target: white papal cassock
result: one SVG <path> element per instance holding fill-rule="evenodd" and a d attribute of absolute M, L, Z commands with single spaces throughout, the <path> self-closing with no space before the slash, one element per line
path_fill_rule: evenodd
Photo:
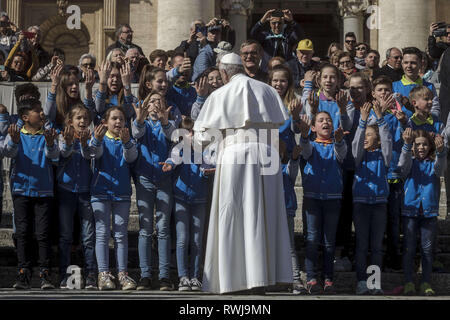
<path fill-rule="evenodd" d="M 292 282 L 292 271 L 289 236 L 284 199 L 281 169 L 276 170 L 276 174 L 262 175 L 262 155 L 270 146 L 256 143 L 243 143 L 242 136 L 234 135 L 226 138 L 218 149 L 217 162 L 204 265 L 203 290 L 215 293 L 224 293 L 271 285 Z M 206 101 L 194 125 L 195 134 L 211 128 L 223 130 L 240 128 L 245 132 L 255 128 L 258 135 L 258 128 L 271 129 L 278 129 L 288 117 L 279 95 L 272 87 L 241 74 L 237 74 L 231 78 L 230 82 L 212 93 Z M 236 164 L 236 158 L 246 160 L 241 164 Z"/>

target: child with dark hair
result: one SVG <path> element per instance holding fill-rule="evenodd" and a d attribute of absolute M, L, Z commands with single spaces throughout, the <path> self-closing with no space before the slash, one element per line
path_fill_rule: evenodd
<path fill-rule="evenodd" d="M 433 261 L 433 250 L 437 228 L 437 217 L 439 213 L 440 178 L 445 170 L 447 158 L 443 138 L 437 135 L 433 140 L 431 134 L 423 130 L 413 131 L 408 127 L 403 134 L 404 143 L 399 163 L 402 175 L 405 179 L 405 188 L 403 208 L 402 212 L 404 231 L 404 253 L 403 260 L 405 283 L 403 294 L 408 295 L 416 295 L 416 289 L 413 281 L 414 261 L 416 252 L 417 239 L 420 233 L 420 242 L 422 258 L 422 279 L 420 287 L 420 294 L 430 296 L 436 294 L 430 286 Z"/>
<path fill-rule="evenodd" d="M 178 287 L 178 291 L 201 291 L 202 284 L 200 279 L 202 272 L 201 268 L 202 254 L 202 238 L 204 233 L 208 187 L 207 179 L 215 170 L 211 164 L 209 164 L 203 153 L 198 155 L 196 149 L 193 145 L 195 144 L 193 127 L 194 123 L 192 119 L 188 118 L 184 118 L 181 123 L 181 127 L 186 132 L 182 137 L 182 142 L 173 148 L 170 158 L 163 163 L 162 172 L 168 172 L 173 171 L 174 182 L 173 187 L 176 233 L 177 237 L 176 246 L 178 273 L 180 280 Z M 202 159 L 201 163 L 197 163 L 196 159 Z M 188 262 L 188 249 L 190 254 Z"/>
<path fill-rule="evenodd" d="M 34 221 L 34 228 L 39 247 L 39 261 L 41 285 L 41 289 L 54 289 L 50 277 L 50 267 L 49 210 L 53 201 L 53 172 L 51 166 L 52 161 L 57 161 L 59 154 L 59 147 L 55 141 L 57 134 L 54 129 L 44 130 L 44 114 L 40 102 L 36 100 L 23 100 L 19 106 L 19 116 L 24 124 L 20 132 L 15 124 L 11 124 L 8 130 L 5 153 L 6 156 L 12 158 L 11 181 L 11 190 L 14 207 L 14 221 L 16 229 L 18 264 L 19 269 L 17 282 L 13 285 L 15 289 L 29 289 L 31 281 L 31 258 L 29 254 L 30 239 Z"/>

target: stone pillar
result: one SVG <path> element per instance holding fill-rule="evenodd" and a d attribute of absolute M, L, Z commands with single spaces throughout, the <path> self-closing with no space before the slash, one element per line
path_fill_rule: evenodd
<path fill-rule="evenodd" d="M 379 0 L 380 27 L 378 35 L 378 48 L 383 60 L 385 52 L 388 48 L 395 47 L 401 49 L 405 47 L 414 46 L 422 50 L 426 48 L 430 22 L 435 21 L 436 13 L 435 0 L 398 0 L 394 1 L 386 0 Z"/>
<path fill-rule="evenodd" d="M 231 27 L 235 30 L 236 36 L 236 40 L 235 45 L 233 49 L 234 52 L 238 53 L 241 44 L 247 40 L 247 22 L 248 18 L 254 6 L 253 0 L 222 0 L 221 9 L 223 10 L 225 17 L 229 20 Z"/>
<path fill-rule="evenodd" d="M 345 39 L 345 34 L 348 32 L 354 32 L 356 36 L 357 42 L 363 41 L 363 14 L 369 5 L 368 0 L 339 0 L 338 2 L 340 13 L 343 18 L 343 22 L 344 26 L 343 31 L 343 42 Z"/>
<path fill-rule="evenodd" d="M 215 0 L 158 0 L 157 9 L 157 45 L 158 49 L 169 50 L 176 48 L 182 41 L 188 39 L 189 35 L 191 22 L 197 19 L 201 19 L 207 23 L 214 15 Z"/>
<path fill-rule="evenodd" d="M 22 0 L 7 0 L 6 5 L 6 11 L 11 21 L 19 28 L 21 27 L 21 14 Z"/>
<path fill-rule="evenodd" d="M 100 37 L 103 45 L 101 46 L 106 48 L 110 44 L 116 40 L 115 33 L 117 25 L 116 26 L 117 18 L 117 4 L 116 0 L 103 0 L 103 16 L 102 18 L 103 24 L 102 23 L 103 28 L 102 32 L 103 36 Z M 105 52 L 104 51 L 102 55 L 103 57 Z"/>

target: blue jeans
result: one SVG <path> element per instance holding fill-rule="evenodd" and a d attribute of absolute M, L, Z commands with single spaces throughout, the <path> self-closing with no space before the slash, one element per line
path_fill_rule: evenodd
<path fill-rule="evenodd" d="M 306 250 L 305 265 L 307 276 L 307 282 L 316 278 L 316 269 L 318 261 L 318 250 L 323 238 L 324 249 L 323 256 L 323 278 L 333 280 L 335 241 L 341 203 L 341 199 L 331 200 L 321 200 L 309 198 L 304 198 L 305 213 L 307 221 L 307 235 Z"/>
<path fill-rule="evenodd" d="M 365 281 L 367 278 L 367 256 L 370 243 L 371 257 L 371 265 L 378 265 L 381 270 L 383 256 L 382 247 L 383 239 L 386 226 L 387 214 L 386 203 L 372 204 L 358 203 L 354 203 L 353 218 L 356 236 L 356 256 L 355 260 L 356 264 L 356 271 L 357 281 Z"/>
<path fill-rule="evenodd" d="M 92 208 L 94 213 L 96 230 L 96 243 L 95 248 L 99 273 L 100 272 L 110 271 L 109 264 L 109 241 L 111 233 L 111 215 L 113 222 L 112 228 L 117 265 L 118 272 L 127 271 L 128 255 L 128 222 L 131 202 L 127 201 L 96 201 L 92 203 Z"/>
<path fill-rule="evenodd" d="M 294 230 L 295 224 L 293 215 L 287 215 L 287 219 L 289 232 L 290 244 L 290 250 L 292 263 L 293 273 L 293 278 L 294 282 L 300 281 L 301 280 L 300 273 L 300 268 L 295 247 Z"/>
<path fill-rule="evenodd" d="M 178 272 L 179 277 L 195 278 L 200 279 L 201 271 L 200 266 L 202 259 L 202 244 L 204 229 L 204 224 L 206 212 L 206 203 L 196 204 L 189 204 L 181 200 L 175 199 L 175 212 L 176 234 L 176 252 Z M 190 260 L 188 265 L 188 249 L 190 249 Z"/>
<path fill-rule="evenodd" d="M 85 270 L 89 273 L 95 273 L 97 268 L 95 254 L 95 240 L 94 217 L 90 201 L 90 193 L 75 193 L 59 188 L 58 192 L 59 198 L 59 271 L 61 276 L 65 274 L 70 263 L 71 253 L 71 248 L 73 239 L 74 216 L 77 211 L 80 220 L 81 232 L 81 241 L 83 253 L 85 260 Z"/>
<path fill-rule="evenodd" d="M 403 263 L 405 282 L 413 282 L 414 259 L 416 252 L 417 238 L 420 233 L 421 242 L 422 264 L 422 282 L 430 282 L 432 270 L 433 256 L 433 244 L 437 226 L 437 217 L 426 218 L 422 216 L 416 217 L 411 217 L 403 216 L 404 236 L 404 248 Z"/>
<path fill-rule="evenodd" d="M 403 181 L 398 183 L 390 183 L 389 186 L 390 191 L 389 193 L 387 207 L 387 228 L 386 232 L 387 236 L 387 249 L 386 253 L 389 258 L 394 258 L 399 254 L 400 250 L 399 242 L 400 234 L 400 223 L 401 211 L 403 200 Z"/>
<path fill-rule="evenodd" d="M 138 246 L 141 274 L 141 277 L 152 277 L 152 268 L 151 257 L 153 225 L 154 208 L 156 205 L 156 228 L 158 236 L 159 274 L 159 279 L 165 278 L 169 278 L 170 266 L 170 254 L 171 249 L 170 234 L 170 220 L 172 209 L 172 186 L 170 177 L 161 181 L 159 185 L 155 185 L 151 181 L 141 175 L 135 180 L 137 205 L 139 213 L 139 219 L 140 229 L 139 233 Z"/>

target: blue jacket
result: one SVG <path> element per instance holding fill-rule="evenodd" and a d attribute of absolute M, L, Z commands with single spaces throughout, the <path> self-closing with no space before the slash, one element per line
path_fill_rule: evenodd
<path fill-rule="evenodd" d="M 402 174 L 406 179 L 404 187 L 404 199 L 402 215 L 412 217 L 416 217 L 422 215 L 428 218 L 438 216 L 439 212 L 440 182 L 440 177 L 446 168 L 446 151 L 437 154 L 436 160 L 432 161 L 428 159 L 421 161 L 412 157 L 412 145 L 404 144 L 400 158 L 399 164 Z M 422 205 L 422 211 L 419 209 Z"/>
<path fill-rule="evenodd" d="M 20 132 L 21 142 L 16 146 L 9 137 L 5 140 L 6 146 L 9 148 L 4 151 L 6 156 L 12 158 L 10 181 L 11 181 L 11 191 L 13 195 L 18 195 L 30 197 L 53 197 L 53 176 L 52 161 L 58 161 L 59 149 L 57 140 L 50 149 L 46 143 L 43 130 L 38 131 L 36 134 L 31 134 L 23 127 Z"/>
<path fill-rule="evenodd" d="M 205 164 L 202 155 L 202 164 L 196 164 L 194 160 L 195 156 L 193 148 L 191 148 L 191 152 L 190 163 L 182 163 L 177 166 L 176 165 L 173 158 L 169 158 L 165 162 L 172 164 L 176 168 L 174 174 L 175 181 L 173 187 L 173 193 L 174 197 L 189 204 L 195 204 L 206 203 L 207 199 L 208 191 L 207 175 L 205 175 L 203 170 L 206 168 L 211 168 L 212 166 Z M 174 148 L 173 153 L 177 153 L 181 157 L 183 157 L 183 149 Z"/>
<path fill-rule="evenodd" d="M 196 101 L 197 95 L 195 88 L 189 85 L 188 87 L 184 88 L 173 85 L 169 90 L 166 95 L 167 101 L 167 106 L 173 106 L 178 108 L 182 115 L 191 117 L 191 111 L 193 103 Z"/>
<path fill-rule="evenodd" d="M 298 174 L 299 164 L 298 160 L 289 159 L 288 163 L 280 165 L 282 166 L 283 186 L 285 199 L 286 209 L 286 213 L 291 216 L 295 216 L 295 213 L 298 207 L 297 204 L 297 199 L 295 191 L 295 181 Z"/>
<path fill-rule="evenodd" d="M 171 145 L 170 136 L 175 128 L 173 122 L 169 121 L 169 125 L 165 127 L 162 126 L 160 121 L 154 121 L 150 119 L 145 120 L 143 125 L 139 125 L 135 119 L 132 123 L 132 133 L 137 142 L 137 147 L 139 152 L 137 160 L 133 168 L 133 176 L 144 176 L 152 181 L 152 183 L 157 184 L 163 179 L 170 179 L 171 173 L 162 171 L 162 167 L 158 162 L 164 162 L 169 156 Z"/>
<path fill-rule="evenodd" d="M 341 199 L 343 190 L 342 169 L 340 164 L 345 159 L 347 147 L 344 139 L 339 143 L 324 143 L 314 141 L 310 143 L 309 139 L 300 138 L 300 145 L 303 149 L 301 155 L 306 160 L 306 164 L 303 170 L 302 180 L 304 197 L 323 200 Z"/>
<path fill-rule="evenodd" d="M 387 178 L 388 169 L 392 156 L 392 140 L 387 123 L 383 118 L 377 120 L 377 124 L 379 129 L 381 143 L 381 147 L 373 151 L 366 151 L 364 148 L 364 142 L 367 123 L 361 119 L 352 144 L 352 150 L 355 160 L 355 173 L 353 185 L 353 202 L 370 204 L 381 203 L 386 203 L 389 192 L 389 188 Z"/>
<path fill-rule="evenodd" d="M 445 128 L 445 126 L 439 119 L 436 115 L 430 114 L 430 115 L 427 120 L 423 122 L 416 117 L 416 114 L 413 114 L 411 118 L 408 121 L 408 122 L 407 126 L 412 128 L 412 130 L 423 130 L 431 133 L 442 134 Z"/>
<path fill-rule="evenodd" d="M 86 157 L 95 159 L 94 171 L 91 183 L 91 191 L 92 201 L 130 201 L 132 192 L 131 183 L 130 164 L 136 160 L 137 156 L 137 150 L 135 144 L 131 139 L 125 146 L 119 138 L 115 138 L 107 132 L 102 142 L 97 141 L 94 136 L 91 140 L 89 145 L 91 150 Z"/>
<path fill-rule="evenodd" d="M 92 178 L 92 170 L 90 165 L 90 161 L 83 157 L 82 153 L 87 151 L 82 148 L 79 140 L 76 138 L 71 146 L 66 145 L 61 136 L 59 145 L 61 153 L 57 170 L 57 177 L 58 187 L 70 192 L 77 193 L 85 193 L 90 191 L 90 186 Z"/>
<path fill-rule="evenodd" d="M 193 67 L 192 81 L 196 82 L 198 78 L 202 75 L 204 71 L 211 67 L 216 65 L 216 56 L 213 50 L 212 45 L 215 45 L 213 44 L 209 43 L 203 47 L 200 51 L 199 54 L 195 60 Z"/>

